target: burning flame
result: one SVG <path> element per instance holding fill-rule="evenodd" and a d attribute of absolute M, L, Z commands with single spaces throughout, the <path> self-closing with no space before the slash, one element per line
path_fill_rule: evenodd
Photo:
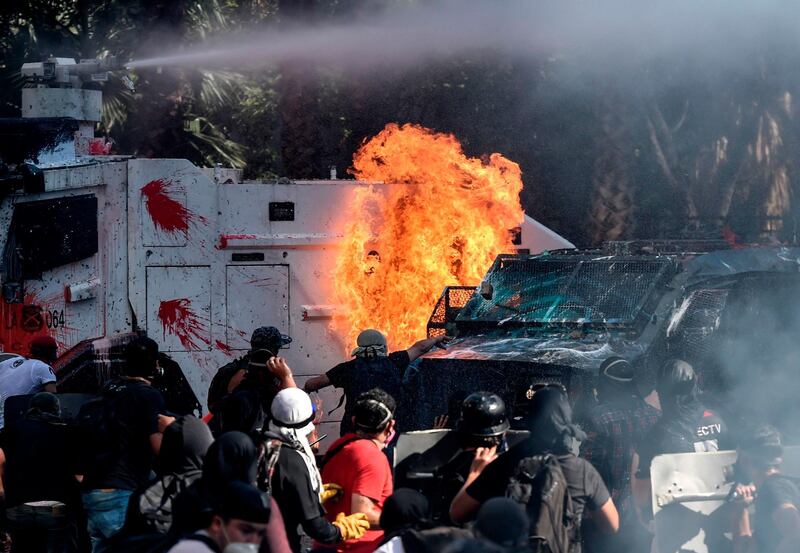
<path fill-rule="evenodd" d="M 446 285 L 477 285 L 498 254 L 514 250 L 509 230 L 520 225 L 524 217 L 518 194 L 522 191 L 521 171 L 517 164 L 496 153 L 484 159 L 466 157 L 456 137 L 413 125 L 388 124 L 384 130 L 363 145 L 354 157 L 352 174 L 360 180 L 389 182 L 388 187 L 358 189 L 348 213 L 352 220 L 346 228 L 344 244 L 338 255 L 334 276 L 336 301 L 347 308 L 343 318 L 334 320 L 334 329 L 345 336 L 348 346 L 355 343 L 355 337 L 364 328 L 376 328 L 386 333 L 391 349 L 404 348 L 425 337 L 427 322 L 436 301 Z"/>

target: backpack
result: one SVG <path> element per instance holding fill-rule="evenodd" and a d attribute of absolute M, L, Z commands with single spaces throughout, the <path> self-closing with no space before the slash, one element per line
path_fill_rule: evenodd
<path fill-rule="evenodd" d="M 573 545 L 578 543 L 577 530 L 579 522 L 575 518 L 572 502 L 567 486 L 567 482 L 557 458 L 551 454 L 541 454 L 522 459 L 515 468 L 506 490 L 506 496 L 525 506 L 530 522 L 530 543 L 534 553 L 569 553 Z"/>
<path fill-rule="evenodd" d="M 104 466 L 108 466 L 119 452 L 120 444 L 119 435 L 121 431 L 121 425 L 117 418 L 115 397 L 126 387 L 122 381 L 112 380 L 102 387 L 99 394 L 85 403 L 81 406 L 76 420 L 78 449 L 79 453 L 78 466 L 79 471 L 84 474 L 88 471 Z"/>
<path fill-rule="evenodd" d="M 172 525 L 173 503 L 175 498 L 201 476 L 200 470 L 191 475 L 171 475 L 152 482 L 136 496 L 136 504 L 131 506 L 139 512 L 137 517 L 149 532 L 167 533 Z"/>

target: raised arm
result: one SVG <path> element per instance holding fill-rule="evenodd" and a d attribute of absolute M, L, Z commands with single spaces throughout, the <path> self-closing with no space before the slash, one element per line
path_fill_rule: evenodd
<path fill-rule="evenodd" d="M 439 336 L 418 341 L 406 350 L 411 361 L 413 361 L 422 355 L 426 353 L 436 345 L 447 340 L 447 336 Z"/>

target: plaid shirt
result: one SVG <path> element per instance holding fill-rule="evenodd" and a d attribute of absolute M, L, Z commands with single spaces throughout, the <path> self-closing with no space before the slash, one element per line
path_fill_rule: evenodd
<path fill-rule="evenodd" d="M 660 412 L 642 400 L 638 400 L 633 403 L 625 404 L 604 403 L 597 406 L 586 417 L 585 430 L 588 436 L 581 449 L 581 456 L 593 464 L 603 478 L 619 511 L 624 513 L 629 507 L 631 492 L 631 480 L 630 467 L 636 444 L 644 438 L 660 417 Z"/>

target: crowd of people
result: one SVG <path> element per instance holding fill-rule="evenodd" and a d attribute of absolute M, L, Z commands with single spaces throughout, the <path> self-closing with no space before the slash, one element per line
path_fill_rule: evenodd
<path fill-rule="evenodd" d="M 377 330 L 362 331 L 351 359 L 298 386 L 279 350 L 292 340 L 272 326 L 255 329 L 248 354 L 218 370 L 209 388 L 207 418 L 169 413 L 151 378 L 158 370 L 159 346 L 151 338 L 137 337 L 126 346 L 122 374 L 111 380 L 69 420 L 62 416 L 54 374 L 55 342 L 45 338 L 35 341 L 28 356 L 14 355 L 0 362 L 0 399 L 32 394 L 23 415 L 0 418 L 0 479 L 2 483 L 4 547 L 15 552 L 107 552 L 232 553 L 243 552 L 298 553 L 302 551 L 349 553 L 458 553 L 463 552 L 646 553 L 654 546 L 650 467 L 655 455 L 739 448 L 730 506 L 731 546 L 737 553 L 780 553 L 800 551 L 800 495 L 796 481 L 781 472 L 783 448 L 779 432 L 766 424 L 733 432 L 717 411 L 705 403 L 693 366 L 680 359 L 669 359 L 658 372 L 655 399 L 644 400 L 630 362 L 616 356 L 604 360 L 598 370 L 593 404 L 574 413 L 568 392 L 558 383 L 535 383 L 527 390 L 525 410 L 512 415 L 499 395 L 477 389 L 459 397 L 453 412 L 430 423 L 442 436 L 431 448 L 395 459 L 396 435 L 404 430 L 404 410 L 413 409 L 404 399 L 403 378 L 411 363 L 447 338 L 424 339 L 401 352 L 388 352 L 386 338 Z M 340 435 L 321 456 L 315 427 L 322 414 L 311 394 L 328 385 L 343 389 L 345 406 Z"/>

